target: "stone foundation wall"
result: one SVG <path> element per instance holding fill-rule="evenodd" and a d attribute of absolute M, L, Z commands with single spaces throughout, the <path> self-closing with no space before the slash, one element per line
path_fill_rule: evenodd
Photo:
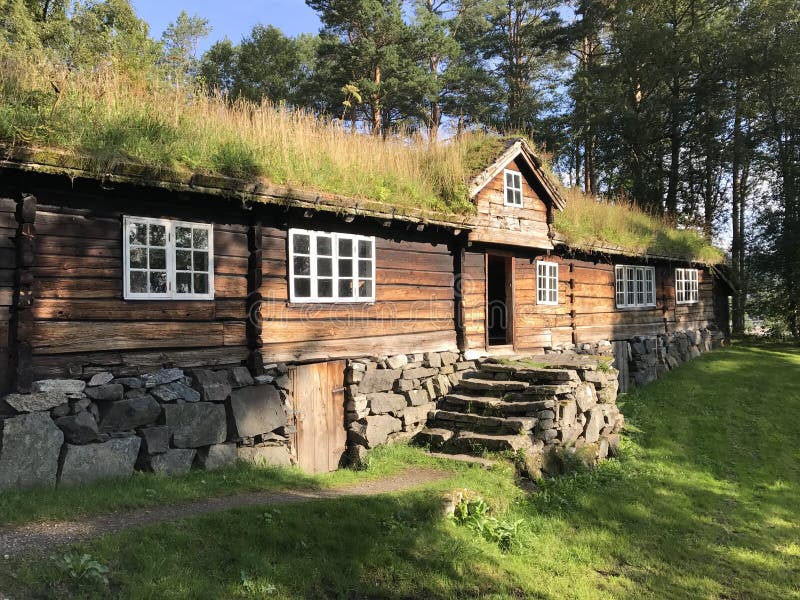
<path fill-rule="evenodd" d="M 546 350 L 546 354 L 570 354 L 615 355 L 615 366 L 621 370 L 623 379 L 622 389 L 626 390 L 632 387 L 644 385 L 654 381 L 683 363 L 694 359 L 706 352 L 723 347 L 726 342 L 725 334 L 718 329 L 705 328 L 697 330 L 687 330 L 653 336 L 637 336 L 628 340 L 612 343 L 606 340 L 576 345 L 563 345 Z M 623 359 L 626 363 L 625 368 L 620 368 L 620 363 Z M 614 345 L 619 345 L 617 352 Z"/>
<path fill-rule="evenodd" d="M 103 478 L 130 476 L 134 470 L 144 470 L 167 475 L 182 474 L 193 468 L 214 469 L 232 465 L 239 459 L 283 465 L 291 465 L 287 414 L 289 382 L 285 366 L 272 365 L 265 375 L 254 378 L 244 366 L 217 370 L 197 369 L 188 372 L 174 368 L 136 376 L 116 377 L 110 372 L 98 372 L 83 379 L 35 381 L 32 394 L 12 394 L 0 399 L 0 490 L 26 487 L 80 484 Z"/>
<path fill-rule="evenodd" d="M 345 375 L 347 403 L 346 408 L 346 424 L 348 431 L 348 444 L 353 452 L 360 453 L 359 448 L 367 449 L 393 441 L 410 439 L 424 427 L 430 411 L 435 410 L 437 400 L 449 393 L 453 386 L 458 384 L 466 371 L 475 369 L 475 362 L 465 360 L 463 354 L 452 352 L 431 352 L 349 360 Z"/>

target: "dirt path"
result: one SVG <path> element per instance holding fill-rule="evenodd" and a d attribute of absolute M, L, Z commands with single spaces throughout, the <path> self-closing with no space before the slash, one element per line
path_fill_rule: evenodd
<path fill-rule="evenodd" d="M 179 504 L 155 507 L 89 517 L 70 521 L 40 522 L 5 528 L 0 528 L 0 557 L 13 557 L 21 554 L 39 552 L 131 528 L 144 526 L 212 513 L 220 512 L 239 507 L 298 503 L 323 499 L 332 499 L 350 496 L 367 496 L 407 490 L 444 479 L 449 476 L 446 472 L 417 468 L 405 470 L 390 477 L 327 490 L 313 490 L 258 492 L 212 498 Z"/>

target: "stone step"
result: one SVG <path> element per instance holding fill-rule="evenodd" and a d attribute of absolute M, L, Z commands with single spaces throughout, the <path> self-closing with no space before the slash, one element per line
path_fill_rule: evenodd
<path fill-rule="evenodd" d="M 440 408 L 457 412 L 464 412 L 488 416 L 523 416 L 533 414 L 546 409 L 550 409 L 556 404 L 552 399 L 534 400 L 527 396 L 523 396 L 526 400 L 514 401 L 508 401 L 495 397 L 473 396 L 466 394 L 448 394 L 440 403 Z"/>
<path fill-rule="evenodd" d="M 482 391 L 494 395 L 501 395 L 508 392 L 520 392 L 524 390 L 528 387 L 528 383 L 524 382 L 495 380 L 474 378 L 465 378 L 456 387 L 457 390 Z"/>
<path fill-rule="evenodd" d="M 428 423 L 434 427 L 447 429 L 454 428 L 478 432 L 483 432 L 495 434 L 516 434 L 531 431 L 536 423 L 536 419 L 532 417 L 505 418 L 441 410 L 430 412 Z"/>
<path fill-rule="evenodd" d="M 475 464 L 485 469 L 489 469 L 497 464 L 497 462 L 492 460 L 465 454 L 453 454 L 441 452 L 429 452 L 428 454 L 432 457 L 444 460 L 454 461 L 462 463 Z"/>
<path fill-rule="evenodd" d="M 516 364 L 485 363 L 480 366 L 480 371 L 484 373 L 497 374 L 499 373 L 509 375 L 508 379 L 528 382 L 547 383 L 560 383 L 573 381 L 577 383 L 580 379 L 577 371 L 572 369 L 540 368 L 527 366 L 523 364 Z"/>
<path fill-rule="evenodd" d="M 531 401 L 537 399 L 551 399 L 560 395 L 571 394 L 575 392 L 577 386 L 566 384 L 560 384 L 556 385 L 530 385 L 520 392 L 513 392 L 503 396 L 504 400 L 513 402 L 520 401 Z"/>
<path fill-rule="evenodd" d="M 427 444 L 432 448 L 440 448 L 452 438 L 454 437 L 455 432 L 449 429 L 430 427 L 426 427 L 414 436 L 414 442 L 423 445 Z"/>
<path fill-rule="evenodd" d="M 515 452 L 519 450 L 528 448 L 532 445 L 528 435 L 498 435 L 461 431 L 457 436 L 452 438 L 443 446 L 442 451 L 449 453 L 463 453 L 475 455 L 480 453 L 485 450 L 498 452 L 507 451 Z"/>

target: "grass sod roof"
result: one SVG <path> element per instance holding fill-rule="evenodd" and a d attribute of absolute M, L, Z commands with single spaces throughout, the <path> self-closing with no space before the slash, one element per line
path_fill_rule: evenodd
<path fill-rule="evenodd" d="M 48 65 L 33 65 L 0 57 L 0 157 L 4 165 L 40 172 L 152 185 L 169 189 L 198 191 L 255 202 L 283 203 L 335 211 L 466 228 L 476 208 L 469 197 L 469 182 L 508 149 L 508 139 L 476 132 L 434 146 L 419 139 L 378 137 L 356 133 L 307 113 L 265 103 L 229 102 L 222 98 L 188 93 L 154 79 L 132 80 L 107 70 L 76 74 Z M 722 253 L 693 231 L 678 231 L 663 221 L 627 205 L 614 205 L 589 199 L 574 190 L 560 190 L 567 200 L 565 210 L 556 214 L 557 239 L 577 249 L 616 249 L 625 254 L 661 256 L 711 263 L 722 261 Z M 558 178 L 550 174 L 550 183 L 558 186 Z"/>

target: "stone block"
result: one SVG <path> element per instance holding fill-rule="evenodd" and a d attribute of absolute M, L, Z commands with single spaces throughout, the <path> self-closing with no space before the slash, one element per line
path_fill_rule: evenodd
<path fill-rule="evenodd" d="M 404 354 L 398 354 L 400 355 L 390 356 L 387 360 L 387 366 L 391 369 L 398 369 L 408 364 L 408 357 Z"/>
<path fill-rule="evenodd" d="M 180 448 L 196 448 L 225 442 L 227 437 L 226 412 L 224 405 L 207 402 L 167 405 L 163 405 L 165 424 L 171 429 L 174 446 Z"/>
<path fill-rule="evenodd" d="M 381 393 L 367 394 L 367 400 L 372 414 L 381 414 L 398 412 L 407 406 L 407 402 L 405 397 L 399 394 L 389 393 Z"/>
<path fill-rule="evenodd" d="M 585 412 L 592 408 L 597 402 L 597 394 L 594 385 L 589 383 L 584 383 L 578 385 L 574 392 L 577 403 L 578 410 L 581 412 Z"/>
<path fill-rule="evenodd" d="M 150 388 L 180 380 L 184 375 L 182 369 L 176 368 L 169 369 L 165 369 L 152 373 L 141 376 L 141 379 L 144 386 Z"/>
<path fill-rule="evenodd" d="M 235 367 L 229 371 L 228 378 L 232 388 L 236 389 L 254 385 L 254 380 L 248 368 L 243 366 Z"/>
<path fill-rule="evenodd" d="M 149 454 L 158 454 L 166 452 L 169 448 L 170 434 L 170 429 L 166 426 L 152 426 L 140 430 L 139 434 L 142 440 L 143 451 Z"/>
<path fill-rule="evenodd" d="M 400 415 L 403 424 L 403 428 L 407 430 L 416 425 L 421 423 L 423 424 L 427 422 L 429 412 L 436 410 L 436 403 L 429 403 L 416 406 L 410 406 L 405 408 Z"/>
<path fill-rule="evenodd" d="M 371 448 L 381 445 L 386 443 L 389 434 L 397 432 L 402 430 L 402 421 L 390 415 L 373 415 L 359 421 L 352 423 L 348 431 L 348 438 L 353 442 Z"/>
<path fill-rule="evenodd" d="M 270 432 L 286 425 L 287 419 L 281 398 L 277 389 L 272 386 L 252 386 L 234 390 L 231 394 L 229 403 L 230 413 L 231 436 L 241 438 L 252 437 Z"/>
<path fill-rule="evenodd" d="M 64 438 L 63 434 L 54 423 L 48 413 L 38 412 L 0 420 L 0 490 L 8 490 L 39 486 L 55 486 L 58 469 L 58 457 Z"/>
<path fill-rule="evenodd" d="M 149 456 L 145 461 L 150 470 L 156 474 L 170 476 L 182 475 L 188 473 L 191 468 L 197 451 L 193 449 L 168 449 L 166 452 Z"/>
<path fill-rule="evenodd" d="M 346 406 L 346 410 L 365 415 L 368 411 L 369 404 L 366 395 L 357 395 L 347 401 Z"/>
<path fill-rule="evenodd" d="M 105 432 L 130 430 L 156 422 L 161 414 L 161 406 L 152 396 L 146 395 L 142 397 L 119 400 L 114 402 L 104 403 L 100 406 L 100 418 L 99 422 L 100 430 Z"/>
<path fill-rule="evenodd" d="M 136 377 L 127 377 L 123 378 L 117 378 L 113 380 L 113 382 L 124 386 L 128 390 L 135 389 L 139 389 L 144 387 L 144 382 L 140 378 Z"/>
<path fill-rule="evenodd" d="M 52 409 L 68 402 L 67 395 L 63 392 L 57 391 L 46 391 L 36 392 L 29 394 L 18 394 L 16 393 L 5 396 L 3 399 L 9 406 L 18 412 L 29 413 L 44 411 L 48 411 Z"/>
<path fill-rule="evenodd" d="M 85 394 L 94 401 L 111 401 L 122 400 L 124 396 L 124 387 L 119 384 L 108 384 L 95 387 L 86 388 Z"/>
<path fill-rule="evenodd" d="M 459 353 L 451 352 L 440 352 L 441 361 L 443 366 L 455 365 L 455 364 L 459 359 Z"/>
<path fill-rule="evenodd" d="M 48 380 L 40 380 L 32 383 L 32 392 L 71 394 L 82 393 L 86 387 L 86 383 L 81 380 L 54 379 Z"/>
<path fill-rule="evenodd" d="M 237 459 L 261 466 L 271 466 L 288 467 L 292 465 L 288 447 L 281 445 L 266 445 L 268 446 L 241 447 L 237 449 Z"/>
<path fill-rule="evenodd" d="M 141 441 L 139 437 L 132 436 L 113 439 L 103 443 L 83 445 L 66 444 L 61 463 L 59 474 L 59 483 L 63 485 L 74 485 L 83 484 L 101 479 L 130 477 L 133 472 Z"/>
<path fill-rule="evenodd" d="M 600 436 L 600 432 L 605 425 L 605 421 L 601 407 L 595 405 L 589 412 L 587 416 L 587 420 L 584 431 L 584 437 L 586 442 L 591 444 L 597 442 Z"/>
<path fill-rule="evenodd" d="M 65 416 L 55 419 L 55 424 L 64 434 L 64 438 L 66 442 L 74 444 L 86 444 L 97 440 L 99 431 L 97 423 L 92 415 L 87 411 L 82 411 L 72 415 Z"/>
<path fill-rule="evenodd" d="M 438 368 L 442 366 L 442 362 L 441 355 L 436 352 L 430 352 L 425 354 L 424 363 L 426 367 L 434 368 Z"/>
<path fill-rule="evenodd" d="M 203 401 L 208 402 L 223 402 L 230 396 L 232 389 L 231 385 L 228 380 L 228 373 L 225 371 L 213 371 L 205 369 L 199 369 L 192 372 L 194 378 L 193 387 L 199 392 Z"/>
<path fill-rule="evenodd" d="M 400 379 L 395 381 L 394 390 L 398 392 L 407 392 L 412 390 L 418 387 L 419 383 L 417 380 L 410 380 Z"/>
<path fill-rule="evenodd" d="M 210 471 L 234 466 L 237 461 L 237 451 L 236 444 L 232 443 L 225 443 L 212 445 L 198 450 L 196 461 L 197 468 Z"/>
<path fill-rule="evenodd" d="M 374 369 L 366 372 L 363 379 L 358 386 L 358 392 L 362 394 L 367 394 L 379 392 L 387 392 L 393 389 L 395 380 L 400 379 L 401 371 L 397 369 Z"/>
<path fill-rule="evenodd" d="M 114 378 L 113 374 L 109 372 L 102 372 L 96 374 L 92 376 L 88 383 L 88 387 L 94 387 L 98 386 L 105 385 L 111 382 Z"/>
<path fill-rule="evenodd" d="M 432 377 L 438 374 L 438 368 L 433 368 L 417 367 L 419 368 L 407 369 L 402 372 L 402 379 L 420 379 L 428 377 Z"/>
<path fill-rule="evenodd" d="M 162 402 L 175 402 L 179 401 L 188 402 L 197 402 L 201 400 L 201 396 L 199 392 L 179 381 L 169 383 L 154 387 L 149 390 L 150 394 L 158 400 Z"/>
<path fill-rule="evenodd" d="M 412 406 L 418 406 L 429 402 L 431 398 L 426 390 L 422 389 L 412 390 L 406 392 L 406 396 L 408 403 Z"/>
<path fill-rule="evenodd" d="M 57 406 L 50 411 L 51 416 L 54 420 L 58 418 L 64 417 L 69 415 L 71 411 L 70 403 L 64 403 Z"/>

